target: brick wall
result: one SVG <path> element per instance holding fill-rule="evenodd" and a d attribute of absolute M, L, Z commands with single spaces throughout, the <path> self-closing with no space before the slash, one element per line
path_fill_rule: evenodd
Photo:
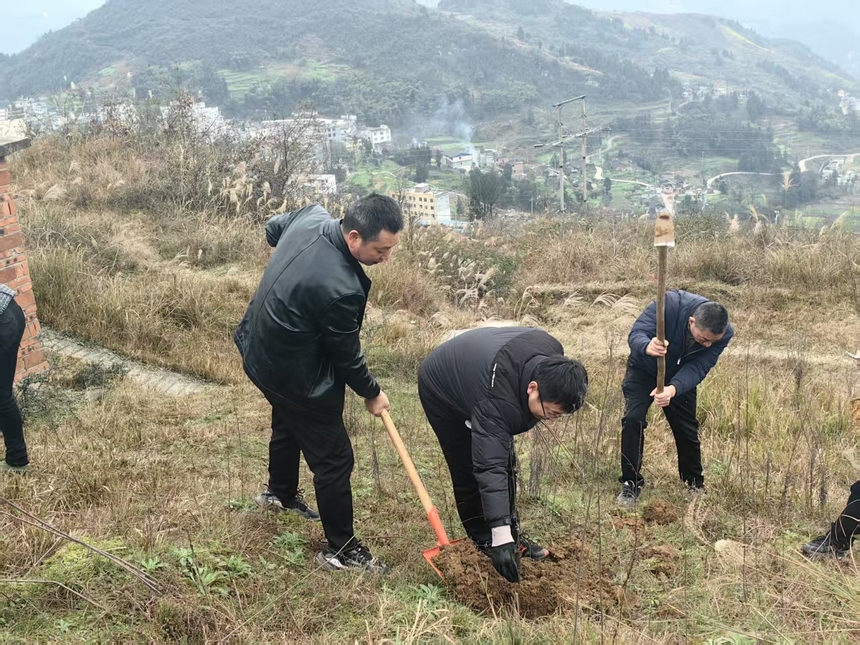
<path fill-rule="evenodd" d="M 0 154 L 0 281 L 16 291 L 16 301 L 23 310 L 26 321 L 26 328 L 21 342 L 16 381 L 26 376 L 47 371 L 48 367 L 44 354 L 40 338 L 40 326 L 36 314 L 36 305 L 15 204 L 11 194 L 11 181 L 8 164 L 5 157 Z"/>

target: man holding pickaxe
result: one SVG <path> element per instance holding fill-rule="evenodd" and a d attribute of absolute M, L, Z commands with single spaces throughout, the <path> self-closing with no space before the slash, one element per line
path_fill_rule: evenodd
<path fill-rule="evenodd" d="M 662 408 L 675 438 L 680 479 L 692 490 L 702 491 L 704 485 L 698 429 L 696 388 L 713 367 L 734 334 L 725 307 L 704 297 L 681 290 L 666 291 L 668 252 L 675 245 L 673 220 L 676 191 L 671 187 L 664 187 L 662 194 L 666 209 L 658 215 L 655 225 L 654 245 L 658 252 L 657 297 L 638 318 L 628 337 L 630 354 L 622 387 L 625 399 L 625 412 L 622 422 L 621 454 L 622 490 L 617 499 L 619 505 L 629 507 L 635 505 L 645 481 L 641 474 L 647 413 L 652 401 Z"/>
<path fill-rule="evenodd" d="M 636 321 L 628 337 L 630 355 L 622 388 L 625 399 L 625 412 L 622 422 L 621 454 L 622 490 L 617 500 L 620 506 L 635 505 L 645 481 L 641 473 L 647 412 L 653 402 L 662 409 L 674 435 L 678 456 L 679 475 L 686 485 L 695 490 L 704 489 L 697 413 L 697 387 L 713 367 L 734 334 L 725 307 L 702 296 L 674 289 L 665 294 L 665 340 L 661 342 L 657 335 L 657 302 L 652 302 Z M 664 358 L 666 386 L 659 394 L 655 386 L 659 358 Z"/>

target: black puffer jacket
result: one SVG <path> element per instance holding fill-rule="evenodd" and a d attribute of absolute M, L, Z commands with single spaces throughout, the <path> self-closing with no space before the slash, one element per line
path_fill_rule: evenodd
<path fill-rule="evenodd" d="M 371 283 L 360 264 L 351 255 L 341 232 L 340 223 L 318 204 L 297 211 L 272 217 L 266 225 L 267 242 L 276 249 L 268 264 L 259 287 L 233 337 L 243 358 L 244 369 L 252 381 L 268 396 L 320 418 L 339 418 L 343 412 L 345 385 L 349 385 L 361 397 L 372 398 L 379 394 L 380 388 L 368 369 L 360 344 L 359 336 Z"/>
<path fill-rule="evenodd" d="M 473 469 L 479 486 L 485 519 L 491 528 L 510 523 L 509 479 L 513 437 L 534 427 L 538 421 L 529 410 L 527 389 L 537 365 L 547 357 L 565 354 L 561 343 L 546 332 L 537 328 L 501 327 L 476 329 L 461 334 L 437 347 L 422 363 L 419 370 L 419 388 L 424 389 L 435 398 L 446 402 L 452 411 L 464 419 L 463 431 L 468 432 L 471 425 Z"/>

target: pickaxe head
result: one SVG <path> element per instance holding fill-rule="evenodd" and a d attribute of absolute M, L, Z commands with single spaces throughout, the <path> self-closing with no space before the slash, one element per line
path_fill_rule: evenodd
<path fill-rule="evenodd" d="M 664 211 L 658 213 L 655 228 L 655 233 L 654 246 L 671 248 L 675 246 L 674 231 L 674 192 L 668 193 L 664 191 L 662 196 L 665 207 Z"/>

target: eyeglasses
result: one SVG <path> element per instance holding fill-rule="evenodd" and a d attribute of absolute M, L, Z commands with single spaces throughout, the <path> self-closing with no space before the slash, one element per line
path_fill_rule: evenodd
<path fill-rule="evenodd" d="M 554 420 L 568 417 L 572 416 L 573 412 L 567 412 L 550 415 L 547 414 L 542 398 L 539 390 L 538 392 L 539 400 L 541 407 L 544 420 Z"/>

